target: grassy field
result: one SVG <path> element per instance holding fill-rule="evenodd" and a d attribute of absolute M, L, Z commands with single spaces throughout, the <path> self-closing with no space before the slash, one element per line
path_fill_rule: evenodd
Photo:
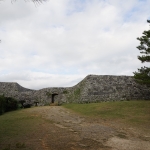
<path fill-rule="evenodd" d="M 139 127 L 150 127 L 150 101 L 123 101 L 119 102 L 107 102 L 99 103 L 81 104 L 64 104 L 63 106 L 76 112 L 86 116 L 99 118 L 107 120 L 118 120 L 124 123 L 130 124 Z"/>
<path fill-rule="evenodd" d="M 32 146 L 35 141 L 34 140 L 38 140 L 35 138 L 39 136 L 43 136 L 39 134 L 42 133 L 41 129 L 41 125 L 45 123 L 49 123 L 47 121 L 42 119 L 41 117 L 34 114 L 29 113 L 28 111 L 29 109 L 22 109 L 24 110 L 19 110 L 6 113 L 5 114 L 0 116 L 0 150 L 16 150 L 20 149 L 29 150 L 35 149 Z M 29 108 L 31 109 L 33 108 Z M 28 140 L 29 139 L 31 140 Z M 32 140 L 33 139 L 33 142 Z M 37 146 L 38 148 L 38 145 Z"/>
<path fill-rule="evenodd" d="M 52 137 L 53 138 L 54 138 L 56 133 L 54 133 L 50 132 L 50 131 L 54 131 L 54 126 L 52 122 L 43 118 L 39 115 L 33 112 L 39 107 L 35 107 L 37 108 L 32 108 L 19 110 L 6 113 L 5 114 L 0 116 L 0 150 L 14 150 L 23 149 L 25 150 L 42 149 L 43 142 L 41 139 L 49 140 L 50 141 Z M 115 120 L 122 123 L 126 124 L 130 124 L 134 126 L 139 127 L 148 131 L 149 133 L 150 121 L 150 101 L 123 101 L 121 102 L 107 102 L 101 103 L 79 104 L 64 104 L 63 107 L 70 109 L 82 115 L 87 116 L 92 119 L 95 118 L 104 119 L 107 121 Z M 51 133 L 51 137 L 45 137 L 49 132 Z M 57 106 L 55 107 L 59 107 L 61 106 Z M 31 112 L 30 110 L 32 110 L 32 114 Z"/>

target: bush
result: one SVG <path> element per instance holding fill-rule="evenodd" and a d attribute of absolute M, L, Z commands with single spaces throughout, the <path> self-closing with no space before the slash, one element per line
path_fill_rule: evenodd
<path fill-rule="evenodd" d="M 18 108 L 18 104 L 17 100 L 16 100 L 13 98 L 9 97 L 4 99 L 6 99 L 6 113 L 8 111 L 17 110 Z"/>
<path fill-rule="evenodd" d="M 24 108 L 30 108 L 31 106 L 31 104 L 24 104 Z"/>
<path fill-rule="evenodd" d="M 18 104 L 17 100 L 13 99 L 15 98 L 8 97 L 0 96 L 0 115 L 1 115 L 6 112 L 18 109 Z"/>
<path fill-rule="evenodd" d="M 5 111 L 6 105 L 6 101 L 4 96 L 0 96 L 0 115 L 2 115 Z"/>

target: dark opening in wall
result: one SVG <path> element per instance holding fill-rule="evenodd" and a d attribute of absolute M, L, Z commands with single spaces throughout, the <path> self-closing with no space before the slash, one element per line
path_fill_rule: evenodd
<path fill-rule="evenodd" d="M 53 98 L 57 95 L 59 95 L 55 93 L 53 94 L 52 95 L 52 103 L 54 103 L 55 99 Z"/>

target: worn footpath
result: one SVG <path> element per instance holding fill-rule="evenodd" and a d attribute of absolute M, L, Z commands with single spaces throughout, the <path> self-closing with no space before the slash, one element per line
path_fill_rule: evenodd
<path fill-rule="evenodd" d="M 133 128 L 126 127 L 116 122 L 105 120 L 93 118 L 82 116 L 67 109 L 60 106 L 53 106 L 47 107 L 49 106 L 45 107 L 41 107 L 30 109 L 29 111 L 37 115 L 41 115 L 42 118 L 48 120 L 46 121 L 51 121 L 52 126 L 47 131 L 47 133 L 44 132 L 43 139 L 41 139 L 43 147 L 42 148 L 44 149 L 51 150 L 59 149 L 64 150 L 62 149 L 75 150 L 150 150 L 150 136 L 148 133 L 146 134 L 139 131 Z M 40 127 L 44 129 L 48 129 L 49 128 L 45 125 L 44 124 Z"/>

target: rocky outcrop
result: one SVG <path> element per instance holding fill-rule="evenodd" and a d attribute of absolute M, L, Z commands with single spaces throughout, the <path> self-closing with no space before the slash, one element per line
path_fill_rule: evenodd
<path fill-rule="evenodd" d="M 18 100 L 21 100 L 31 104 L 39 103 L 39 105 L 49 105 L 49 104 L 54 102 L 63 103 L 86 103 L 93 102 L 110 101 L 131 100 L 150 100 L 150 89 L 145 85 L 141 85 L 136 82 L 132 76 L 121 76 L 101 75 L 89 75 L 86 77 L 80 82 L 76 85 L 72 87 L 66 88 L 46 88 L 39 90 L 33 90 L 25 88 L 19 85 L 18 83 L 0 82 L 0 95 L 4 94 L 7 97 L 12 97 Z"/>

